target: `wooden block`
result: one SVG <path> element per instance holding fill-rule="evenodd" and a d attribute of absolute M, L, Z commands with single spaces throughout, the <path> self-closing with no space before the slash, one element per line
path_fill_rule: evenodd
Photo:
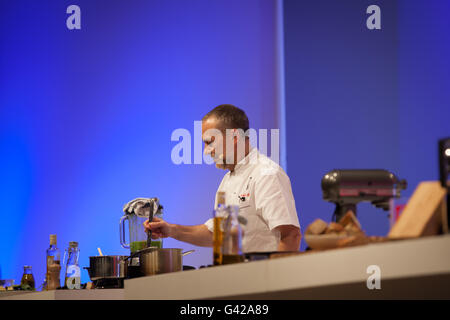
<path fill-rule="evenodd" d="M 389 238 L 406 238 L 426 236 L 439 234 L 444 226 L 443 223 L 446 216 L 446 190 L 442 187 L 438 181 L 427 181 L 422 182 L 418 185 L 399 218 L 390 231 L 388 235 Z"/>

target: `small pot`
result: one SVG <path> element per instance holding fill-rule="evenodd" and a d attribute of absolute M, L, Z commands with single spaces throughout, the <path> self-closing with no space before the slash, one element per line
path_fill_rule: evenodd
<path fill-rule="evenodd" d="M 127 264 L 126 260 L 127 256 L 117 255 L 109 255 L 107 256 L 93 256 L 89 257 L 90 264 L 89 268 L 85 267 L 88 271 L 90 279 L 93 281 L 100 279 L 112 279 L 127 278 Z"/>

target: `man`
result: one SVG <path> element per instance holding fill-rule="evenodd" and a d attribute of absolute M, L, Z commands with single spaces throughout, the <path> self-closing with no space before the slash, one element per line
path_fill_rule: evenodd
<path fill-rule="evenodd" d="M 242 248 L 243 252 L 280 251 L 299 251 L 301 236 L 300 228 L 289 178 L 280 166 L 250 146 L 249 137 L 244 134 L 249 128 L 249 121 L 244 111 L 232 105 L 219 105 L 204 116 L 202 120 L 202 138 L 205 144 L 205 154 L 209 154 L 214 160 L 217 168 L 228 170 L 217 191 L 225 192 L 226 205 L 239 205 L 239 215 L 243 216 L 247 222 L 243 227 Z M 174 224 L 155 218 L 152 223 L 144 222 L 145 229 L 152 229 L 152 238 L 170 237 L 199 246 L 212 247 L 213 229 L 212 218 L 202 225 L 186 226 Z M 217 195 L 215 206 L 217 208 Z"/>

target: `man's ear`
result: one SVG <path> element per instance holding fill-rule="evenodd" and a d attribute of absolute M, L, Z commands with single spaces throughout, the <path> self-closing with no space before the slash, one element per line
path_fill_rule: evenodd
<path fill-rule="evenodd" d="M 239 138 L 238 136 L 239 134 L 237 129 L 233 129 L 232 134 L 233 132 L 233 139 L 234 145 L 237 145 Z"/>

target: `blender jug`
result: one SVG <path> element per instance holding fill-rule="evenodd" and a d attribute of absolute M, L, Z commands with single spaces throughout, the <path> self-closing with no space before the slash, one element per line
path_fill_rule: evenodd
<path fill-rule="evenodd" d="M 128 213 L 121 217 L 119 224 L 120 242 L 122 247 L 130 250 L 131 254 L 139 250 L 143 249 L 147 247 L 147 234 L 144 227 L 143 223 L 148 219 L 148 215 L 137 215 L 134 213 Z M 153 214 L 154 217 L 162 218 L 162 211 L 163 207 L 156 202 L 156 213 Z M 158 239 L 152 239 L 151 246 L 154 247 L 162 248 L 162 238 Z M 128 244 L 125 242 L 125 220 L 128 220 L 129 240 Z"/>

